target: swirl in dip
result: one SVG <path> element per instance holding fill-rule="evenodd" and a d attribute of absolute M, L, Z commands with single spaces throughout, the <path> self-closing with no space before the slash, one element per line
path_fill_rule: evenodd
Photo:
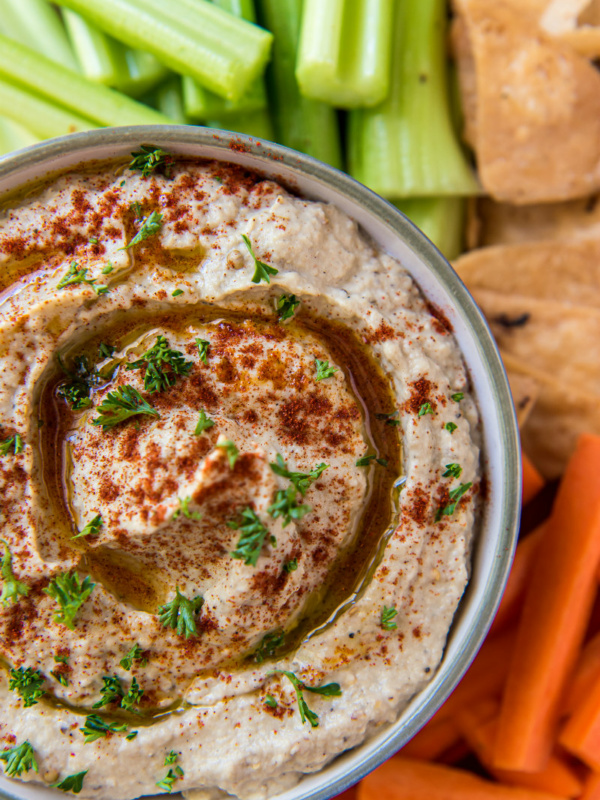
<path fill-rule="evenodd" d="M 0 308 L 0 366 L 2 601 L 0 609 L 0 758 L 7 776 L 82 790 L 82 796 L 120 800 L 163 791 L 202 789 L 256 799 L 280 792 L 396 717 L 406 702 L 430 680 L 441 658 L 451 620 L 466 583 L 479 487 L 478 416 L 458 347 L 444 318 L 429 305 L 401 264 L 373 248 L 349 218 L 332 206 L 298 199 L 276 184 L 227 164 L 163 160 L 144 172 L 120 166 L 67 175 L 13 203 L 0 220 L 3 293 Z"/>

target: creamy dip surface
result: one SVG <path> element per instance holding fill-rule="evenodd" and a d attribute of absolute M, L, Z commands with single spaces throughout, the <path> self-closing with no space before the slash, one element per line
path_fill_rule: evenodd
<path fill-rule="evenodd" d="M 375 249 L 348 217 L 331 205 L 300 200 L 272 181 L 223 163 L 174 161 L 145 174 L 122 165 L 62 176 L 12 203 L 0 216 L 0 468 L 2 587 L 0 616 L 0 763 L 9 777 L 82 790 L 79 796 L 120 800 L 177 789 L 258 799 L 281 792 L 391 721 L 435 673 L 467 577 L 480 493 L 479 422 L 460 352 L 444 316 L 431 307 L 400 263 Z"/>

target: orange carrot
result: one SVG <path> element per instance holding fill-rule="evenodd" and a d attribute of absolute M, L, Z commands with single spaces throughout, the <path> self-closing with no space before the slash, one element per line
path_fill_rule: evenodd
<path fill-rule="evenodd" d="M 390 759 L 365 778 L 358 786 L 358 800 L 558 800 L 559 795 L 521 788 L 503 786 L 483 779 L 470 772 L 451 767 L 398 757 Z"/>
<path fill-rule="evenodd" d="M 591 772 L 585 783 L 584 790 L 579 799 L 580 800 L 600 800 L 600 773 Z"/>
<path fill-rule="evenodd" d="M 357 785 L 353 785 L 344 791 L 340 794 L 336 796 L 334 800 L 357 800 L 357 792 L 358 788 Z"/>
<path fill-rule="evenodd" d="M 471 753 L 470 749 L 464 740 L 460 739 L 456 744 L 451 747 L 439 756 L 436 761 L 441 764 L 453 765 L 465 758 Z"/>
<path fill-rule="evenodd" d="M 516 620 L 520 612 L 535 555 L 537 545 L 540 540 L 543 530 L 543 524 L 531 533 L 520 540 L 517 546 L 514 559 L 504 593 L 495 618 L 488 635 L 492 635 L 506 628 L 508 624 Z"/>
<path fill-rule="evenodd" d="M 546 483 L 542 476 L 526 454 L 522 450 L 522 501 L 524 505 L 526 504 L 536 496 Z"/>
<path fill-rule="evenodd" d="M 561 713 L 568 716 L 587 698 L 597 679 L 600 679 L 600 632 L 598 632 L 584 645 L 579 656 L 575 670 L 561 702 Z"/>
<path fill-rule="evenodd" d="M 441 719 L 433 718 L 399 751 L 401 755 L 410 758 L 426 760 L 434 760 L 460 740 L 461 736 L 454 722 L 449 718 Z"/>
<path fill-rule="evenodd" d="M 496 768 L 534 772 L 543 768 L 551 752 L 558 722 L 561 694 L 578 655 L 594 599 L 597 566 L 600 559 L 600 437 L 585 433 L 579 438 L 575 451 L 568 464 L 537 552 L 527 591 L 503 699 L 493 762 Z"/>
<path fill-rule="evenodd" d="M 600 772 L 600 678 L 598 678 L 568 719 L 558 739 L 563 746 L 595 770 Z"/>

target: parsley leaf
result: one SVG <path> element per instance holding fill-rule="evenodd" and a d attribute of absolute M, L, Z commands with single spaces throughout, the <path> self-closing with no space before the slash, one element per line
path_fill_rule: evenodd
<path fill-rule="evenodd" d="M 382 458 L 378 458 L 376 455 L 372 454 L 373 455 L 367 455 L 360 458 L 355 462 L 355 465 L 361 467 L 365 466 L 369 466 L 374 459 L 378 464 L 384 467 L 388 467 L 388 461 Z"/>
<path fill-rule="evenodd" d="M 18 777 L 23 773 L 33 769 L 37 774 L 38 768 L 32 745 L 27 740 L 21 744 L 0 752 L 0 760 L 6 761 L 5 775 L 9 777 Z"/>
<path fill-rule="evenodd" d="M 61 606 L 61 612 L 56 613 L 53 618 L 55 622 L 62 623 L 71 630 L 75 629 L 74 619 L 77 612 L 93 591 L 95 585 L 87 575 L 81 584 L 77 572 L 63 572 L 57 575 L 43 591 L 54 599 Z"/>
<path fill-rule="evenodd" d="M 79 533 L 78 533 L 70 538 L 75 539 L 80 538 L 92 534 L 97 534 L 100 528 L 103 524 L 102 516 L 98 514 L 90 520 Z"/>
<path fill-rule="evenodd" d="M 225 439 L 217 441 L 216 447 L 225 450 L 228 458 L 230 468 L 233 469 L 237 460 L 239 455 L 239 451 L 233 441 Z"/>
<path fill-rule="evenodd" d="M 3 588 L 0 597 L 0 601 L 3 606 L 9 606 L 13 600 L 18 601 L 20 596 L 27 596 L 29 592 L 29 587 L 16 579 L 12 571 L 12 557 L 8 545 L 4 540 L 0 540 L 4 547 L 4 554 L 0 566 L 0 574 L 3 580 Z"/>
<path fill-rule="evenodd" d="M 318 715 L 309 708 L 304 698 L 302 691 L 305 690 L 325 696 L 342 696 L 340 684 L 332 683 L 318 687 L 309 687 L 292 672 L 285 670 L 279 670 L 275 672 L 285 675 L 290 681 L 294 687 L 296 694 L 300 715 L 302 723 L 308 721 L 313 728 L 319 726 Z"/>
<path fill-rule="evenodd" d="M 0 443 L 0 455 L 4 456 L 8 454 L 12 448 L 14 455 L 21 453 L 23 450 L 23 444 L 21 436 L 18 433 L 13 436 L 5 440 Z"/>
<path fill-rule="evenodd" d="M 276 303 L 276 308 L 279 312 L 279 321 L 282 322 L 294 316 L 295 310 L 300 304 L 300 302 L 294 294 L 286 295 L 284 294 L 277 298 Z"/>
<path fill-rule="evenodd" d="M 286 573 L 290 573 L 298 569 L 298 564 L 297 557 L 289 561 L 284 563 L 283 568 Z"/>
<path fill-rule="evenodd" d="M 24 707 L 29 707 L 37 704 L 39 698 L 43 696 L 46 692 L 42 687 L 45 679 L 41 672 L 30 667 L 25 668 L 21 667 L 17 669 L 11 668 L 10 672 L 9 689 L 16 692 L 24 701 Z"/>
<path fill-rule="evenodd" d="M 144 692 L 140 687 L 135 677 L 134 677 L 128 691 L 121 700 L 121 707 L 132 712 L 134 710 L 134 706 L 139 704 Z"/>
<path fill-rule="evenodd" d="M 173 750 L 171 750 L 167 756 L 165 758 L 164 765 L 167 766 L 171 764 L 177 763 L 178 759 L 178 754 Z"/>
<path fill-rule="evenodd" d="M 419 408 L 418 417 L 422 417 L 428 414 L 434 415 L 434 411 L 431 405 L 432 404 L 428 402 L 424 402 Z"/>
<path fill-rule="evenodd" d="M 269 275 L 273 275 L 278 274 L 278 270 L 259 260 L 254 254 L 250 240 L 247 235 L 243 234 L 242 238 L 254 262 L 255 271 L 251 281 L 256 284 L 260 283 L 263 279 L 268 285 L 270 282 Z"/>
<path fill-rule="evenodd" d="M 94 704 L 93 704 L 92 708 L 96 709 L 110 704 L 116 701 L 120 702 L 124 694 L 120 679 L 117 675 L 111 676 L 103 676 L 103 686 L 101 690 L 102 699 Z"/>
<path fill-rule="evenodd" d="M 317 480 L 329 465 L 322 463 L 313 469 L 310 473 L 292 472 L 288 470 L 286 463 L 281 455 L 277 454 L 276 459 L 276 463 L 270 463 L 271 470 L 276 474 L 290 480 L 298 491 L 304 496 L 312 483 Z"/>
<path fill-rule="evenodd" d="M 70 791 L 77 794 L 82 790 L 84 778 L 88 770 L 80 772 L 66 777 L 61 781 L 51 784 L 51 788 L 59 789 L 66 792 Z"/>
<path fill-rule="evenodd" d="M 293 520 L 299 520 L 305 515 L 311 511 L 311 506 L 304 504 L 300 506 L 296 500 L 296 490 L 292 485 L 285 490 L 278 490 L 275 495 L 274 501 L 267 509 L 268 514 L 276 520 L 280 516 L 284 518 L 283 526 L 284 528 Z"/>
<path fill-rule="evenodd" d="M 156 783 L 156 786 L 160 788 L 169 793 L 171 793 L 173 788 L 173 784 L 184 775 L 184 771 L 180 767 L 176 766 L 174 770 L 170 768 L 166 776 L 160 781 Z"/>
<path fill-rule="evenodd" d="M 131 153 L 133 159 L 128 166 L 128 170 L 136 170 L 141 171 L 142 176 L 146 177 L 153 172 L 162 172 L 166 177 L 170 177 L 170 172 L 173 162 L 173 157 L 161 148 L 150 145 L 141 145 L 139 151 L 135 151 Z"/>
<path fill-rule="evenodd" d="M 159 232 L 162 225 L 163 215 L 159 213 L 155 210 L 149 215 L 141 221 L 140 227 L 137 233 L 129 243 L 120 249 L 127 250 Z"/>
<path fill-rule="evenodd" d="M 278 704 L 274 697 L 271 694 L 267 694 L 264 701 L 265 705 L 266 705 L 271 708 L 277 708 Z"/>
<path fill-rule="evenodd" d="M 160 392 L 165 390 L 174 384 L 176 375 L 187 376 L 193 365 L 193 361 L 186 361 L 182 352 L 170 349 L 166 337 L 159 335 L 154 345 L 137 360 L 127 365 L 125 370 L 133 370 L 146 367 L 144 378 L 144 389 L 150 393 Z M 169 370 L 164 370 L 167 365 Z"/>
<path fill-rule="evenodd" d="M 458 392 L 452 395 L 451 394 L 451 399 L 455 402 L 460 402 L 464 397 L 464 393 L 462 392 Z"/>
<path fill-rule="evenodd" d="M 67 676 L 63 673 L 58 671 L 59 670 L 50 671 L 50 675 L 56 679 L 62 686 L 67 687 L 69 683 Z"/>
<path fill-rule="evenodd" d="M 134 731 L 129 732 L 125 738 L 127 740 L 132 740 L 136 738 L 138 734 L 138 731 L 136 730 L 132 730 Z"/>
<path fill-rule="evenodd" d="M 86 277 L 87 273 L 87 268 L 78 269 L 78 263 L 72 260 L 68 270 L 58 283 L 57 288 L 61 289 L 71 285 L 84 284 L 91 286 L 97 295 L 105 294 L 109 291 L 108 286 L 96 284 L 96 279 L 89 279 Z"/>
<path fill-rule="evenodd" d="M 199 351 L 199 355 L 201 360 L 204 364 L 208 364 L 208 350 L 210 345 L 210 341 L 197 338 L 195 340 Z"/>
<path fill-rule="evenodd" d="M 57 394 L 69 403 L 74 410 L 82 409 L 91 405 L 91 401 L 90 396 L 91 388 L 99 383 L 101 379 L 97 371 L 89 366 L 86 355 L 76 357 L 73 362 L 73 366 L 71 370 L 67 369 L 64 364 L 60 355 L 57 355 L 58 362 L 62 370 L 70 379 L 58 386 Z"/>
<path fill-rule="evenodd" d="M 458 426 L 454 423 L 453 422 L 449 422 L 445 424 L 444 428 L 452 434 L 456 430 Z"/>
<path fill-rule="evenodd" d="M 231 521 L 227 523 L 229 527 L 241 531 L 241 535 L 236 548 L 231 554 L 235 559 L 243 559 L 245 564 L 255 566 L 258 560 L 265 539 L 268 534 L 268 530 L 253 509 L 247 507 L 240 512 L 242 518 L 242 522 Z"/>
<path fill-rule="evenodd" d="M 262 639 L 258 648 L 254 654 L 254 659 L 256 663 L 262 663 L 268 657 L 273 657 L 275 654 L 277 649 L 283 645 L 285 635 L 284 632 L 280 630 L 265 634 L 265 635 Z"/>
<path fill-rule="evenodd" d="M 102 342 L 99 346 L 99 357 L 102 359 L 111 358 L 116 350 L 116 347 Z"/>
<path fill-rule="evenodd" d="M 181 295 L 185 292 L 181 289 L 177 289 L 172 292 L 172 297 L 176 297 Z"/>
<path fill-rule="evenodd" d="M 141 666 L 145 666 L 146 660 L 143 656 L 143 652 L 139 644 L 136 643 L 120 662 L 120 666 L 124 669 L 130 671 L 132 668 L 134 660 L 142 662 Z"/>
<path fill-rule="evenodd" d="M 381 626 L 384 630 L 393 630 L 397 629 L 397 624 L 393 620 L 397 615 L 397 610 L 393 606 L 388 608 L 385 604 L 381 612 L 381 616 L 380 620 Z"/>
<path fill-rule="evenodd" d="M 95 714 L 91 714 L 86 717 L 84 727 L 79 729 L 84 735 L 84 743 L 90 743 L 100 738 L 105 737 L 109 734 L 126 731 L 128 726 L 125 724 L 119 725 L 115 722 L 111 724 Z"/>
<path fill-rule="evenodd" d="M 471 488 L 472 484 L 471 482 L 464 484 L 460 484 L 460 486 L 449 492 L 449 500 L 452 501 L 444 507 L 438 509 L 436 513 L 435 522 L 440 521 L 443 516 L 449 516 L 453 514 L 459 501 L 464 494 Z"/>
<path fill-rule="evenodd" d="M 318 381 L 326 379 L 333 376 L 338 370 L 338 368 L 330 367 L 328 361 L 315 358 L 315 364 L 317 371 L 315 380 Z"/>
<path fill-rule="evenodd" d="M 104 432 L 135 415 L 144 414 L 159 417 L 159 413 L 155 408 L 145 401 L 136 389 L 130 385 L 119 386 L 114 392 L 109 392 L 97 409 L 100 415 L 91 421 L 93 425 L 100 426 Z"/>
<path fill-rule="evenodd" d="M 191 519 L 198 520 L 202 518 L 201 512 L 197 511 L 193 511 L 193 512 L 189 510 L 189 504 L 193 499 L 189 496 L 182 498 L 178 498 L 180 508 L 175 511 L 173 515 L 173 519 L 176 519 L 182 513 L 186 518 Z"/>
<path fill-rule="evenodd" d="M 457 463 L 446 464 L 446 471 L 443 473 L 443 477 L 452 477 L 458 479 L 462 473 L 462 467 Z"/>
<path fill-rule="evenodd" d="M 201 409 L 198 422 L 194 431 L 194 435 L 200 435 L 215 425 L 214 421 L 207 416 L 204 410 Z"/>
<path fill-rule="evenodd" d="M 400 411 L 397 410 L 389 414 L 385 413 L 378 413 L 375 415 L 377 419 L 381 421 L 385 421 L 385 424 L 391 426 L 400 426 L 400 420 L 396 419 Z"/>
<path fill-rule="evenodd" d="M 159 608 L 158 613 L 159 619 L 162 625 L 176 630 L 179 635 L 185 635 L 186 639 L 192 636 L 197 636 L 197 631 L 195 617 L 201 608 L 204 601 L 201 596 L 197 596 L 193 599 L 189 599 L 182 595 L 177 586 L 175 598 Z"/>

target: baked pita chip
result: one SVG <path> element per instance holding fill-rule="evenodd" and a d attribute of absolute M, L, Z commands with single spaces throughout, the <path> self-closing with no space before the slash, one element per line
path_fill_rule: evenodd
<path fill-rule="evenodd" d="M 489 291 L 506 295 L 514 295 L 522 299 L 530 298 L 539 301 L 550 301 L 600 309 L 600 240 L 540 242 L 485 247 L 466 253 L 452 264 L 460 277 L 474 295 L 480 291 Z"/>
<path fill-rule="evenodd" d="M 596 0 L 550 0 L 540 17 L 540 26 L 546 31 L 570 46 L 581 55 L 591 59 L 597 58 L 600 54 L 600 3 Z"/>
<path fill-rule="evenodd" d="M 475 104 L 474 143 L 479 172 L 484 188 L 497 200 L 520 205 L 564 200 L 595 194 L 600 188 L 600 72 L 587 60 L 559 41 L 537 28 L 537 16 L 532 11 L 520 10 L 504 0 L 457 0 L 458 25 L 463 24 L 468 35 L 475 74 L 476 100 Z M 464 46 L 456 50 L 461 88 L 468 95 L 469 89 L 464 82 L 468 69 L 464 64 L 467 50 Z"/>

